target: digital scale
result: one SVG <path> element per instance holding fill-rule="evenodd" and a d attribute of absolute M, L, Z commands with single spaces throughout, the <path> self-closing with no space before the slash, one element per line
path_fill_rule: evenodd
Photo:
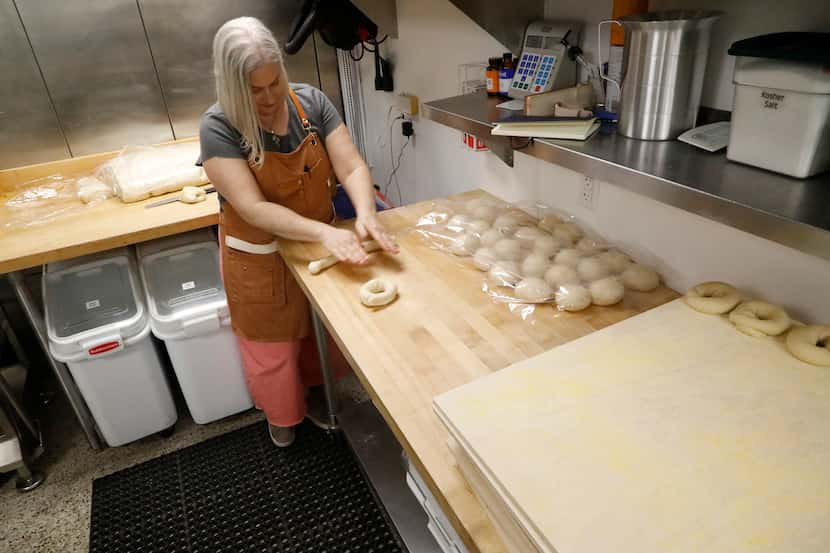
<path fill-rule="evenodd" d="M 577 64 L 567 54 L 567 47 L 561 41 L 567 34 L 570 44 L 578 44 L 581 25 L 576 23 L 538 21 L 530 24 L 525 33 L 522 54 L 517 64 L 508 94 L 512 98 L 523 98 L 528 95 L 574 86 L 577 82 Z"/>

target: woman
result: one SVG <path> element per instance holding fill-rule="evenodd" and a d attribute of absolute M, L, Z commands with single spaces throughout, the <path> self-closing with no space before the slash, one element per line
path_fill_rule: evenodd
<path fill-rule="evenodd" d="M 269 30 L 257 19 L 245 17 L 226 22 L 217 32 L 212 45 L 218 102 L 203 114 L 200 125 L 201 159 L 206 173 L 221 196 L 220 241 L 223 274 L 234 330 L 239 339 L 248 386 L 257 406 L 265 412 L 272 441 L 282 448 L 293 443 L 294 427 L 307 415 L 320 426 L 324 419 L 306 408 L 306 388 L 316 385 L 318 391 L 322 380 L 310 329 L 310 309 L 307 300 L 277 251 L 277 236 L 294 240 L 320 242 L 344 263 L 363 264 L 368 261 L 360 239 L 375 238 L 386 251 L 397 253 L 397 247 L 376 217 L 374 195 L 369 169 L 361 158 L 335 108 L 322 92 L 308 85 L 289 84 L 278 44 Z M 357 210 L 356 233 L 330 226 L 334 216 L 331 200 L 337 177 Z"/>

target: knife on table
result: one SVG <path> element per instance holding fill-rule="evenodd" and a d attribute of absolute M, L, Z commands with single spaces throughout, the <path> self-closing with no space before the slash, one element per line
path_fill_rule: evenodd
<path fill-rule="evenodd" d="M 180 201 L 180 195 L 175 196 L 147 204 L 143 207 L 146 209 L 152 208 Z M 211 186 L 204 188 L 204 190 L 207 195 L 216 191 L 215 187 Z"/>

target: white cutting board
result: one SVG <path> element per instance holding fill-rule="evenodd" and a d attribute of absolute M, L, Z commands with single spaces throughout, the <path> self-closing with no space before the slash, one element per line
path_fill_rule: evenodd
<path fill-rule="evenodd" d="M 436 411 L 491 485 L 524 524 L 540 550 L 562 553 L 651 552 L 830 552 L 830 369 L 804 364 L 788 354 L 780 338 L 753 339 L 740 333 L 723 317 L 699 314 L 678 299 L 436 397 Z"/>

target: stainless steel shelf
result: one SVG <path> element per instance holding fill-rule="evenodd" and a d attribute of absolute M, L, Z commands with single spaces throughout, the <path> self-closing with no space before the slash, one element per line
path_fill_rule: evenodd
<path fill-rule="evenodd" d="M 659 201 L 830 261 L 830 171 L 809 179 L 796 179 L 726 160 L 724 152 L 712 154 L 678 141 L 652 142 L 629 139 L 616 134 L 613 129 L 604 129 L 586 142 L 538 139 L 520 152 L 614 184 Z M 483 92 L 424 103 L 422 113 L 428 119 L 487 139 L 489 147 L 512 167 L 512 149 L 506 138 L 489 135 L 494 122 L 510 113 L 496 107 L 500 100 L 488 98 Z M 506 148 L 511 150 L 509 157 L 501 155 Z"/>

